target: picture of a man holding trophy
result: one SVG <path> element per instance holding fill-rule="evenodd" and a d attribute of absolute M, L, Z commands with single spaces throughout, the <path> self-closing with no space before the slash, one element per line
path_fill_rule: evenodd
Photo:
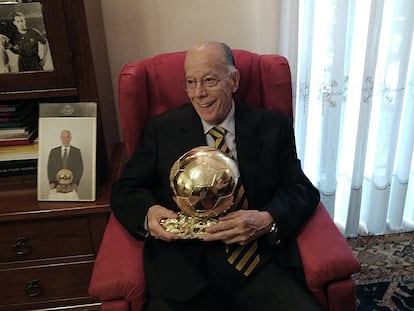
<path fill-rule="evenodd" d="M 54 148 L 50 151 L 47 166 L 50 191 L 49 192 L 49 199 L 55 198 L 66 199 L 79 199 L 78 192 L 78 188 L 83 172 L 83 162 L 80 149 L 70 144 L 72 138 L 70 130 L 61 130 L 60 137 L 62 145 Z"/>

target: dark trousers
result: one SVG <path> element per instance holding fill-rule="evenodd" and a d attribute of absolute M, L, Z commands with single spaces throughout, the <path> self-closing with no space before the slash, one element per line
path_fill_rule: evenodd
<path fill-rule="evenodd" d="M 209 286 L 188 301 L 180 302 L 162 298 L 149 296 L 144 311 L 205 311 L 210 310 L 225 311 L 250 311 L 254 310 L 267 311 L 320 311 L 321 309 L 303 284 L 296 279 L 291 273 L 278 267 L 272 263 L 268 263 L 262 267 L 246 282 L 239 289 L 235 289 L 232 293 L 227 293 L 223 294 L 217 290 L 217 285 L 216 281 L 212 280 Z"/>

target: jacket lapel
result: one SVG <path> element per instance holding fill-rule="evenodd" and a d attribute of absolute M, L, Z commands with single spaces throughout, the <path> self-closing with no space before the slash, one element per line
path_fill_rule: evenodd
<path fill-rule="evenodd" d="M 256 174 L 260 153 L 262 149 L 262 143 L 255 134 L 256 129 L 258 125 L 257 121 L 255 117 L 254 111 L 239 103 L 236 106 L 235 119 L 237 152 L 239 168 L 241 177 L 247 196 L 251 198 L 254 197 L 254 185 L 257 177 Z"/>
<path fill-rule="evenodd" d="M 180 125 L 177 129 L 177 141 L 178 147 L 183 153 L 188 151 L 195 147 L 199 146 L 206 145 L 206 143 L 202 125 L 201 121 L 197 114 L 190 103 L 183 112 L 181 121 Z"/>

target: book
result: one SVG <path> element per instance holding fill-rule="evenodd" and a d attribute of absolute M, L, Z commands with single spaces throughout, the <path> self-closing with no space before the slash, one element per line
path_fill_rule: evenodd
<path fill-rule="evenodd" d="M 27 145 L 31 143 L 31 140 L 27 138 L 22 138 L 20 139 L 10 139 L 0 140 L 0 147 L 3 146 L 12 146 L 23 145 Z"/>
<path fill-rule="evenodd" d="M 15 112 L 20 110 L 21 109 L 25 106 L 27 106 L 26 102 L 24 101 L 19 101 L 17 102 L 12 102 L 8 103 L 2 102 L 0 104 L 0 112 Z"/>
<path fill-rule="evenodd" d="M 37 170 L 37 163 L 38 159 L 27 159 L 23 160 L 18 160 L 0 161 L 0 177 L 11 176 L 21 175 L 36 174 Z"/>
<path fill-rule="evenodd" d="M 29 127 L 34 128 L 37 122 L 38 118 L 37 114 L 33 113 L 26 116 L 23 119 L 19 120 L 3 122 L 0 122 L 0 128 L 8 128 L 13 127 L 11 128 L 22 127 Z"/>
<path fill-rule="evenodd" d="M 12 127 L 8 128 L 0 128 L 0 140 L 4 139 L 19 138 L 27 137 L 33 132 L 35 132 L 35 130 L 28 127 Z"/>
<path fill-rule="evenodd" d="M 28 130 L 22 133 L 1 133 L 1 130 L 0 133 L 0 146 L 9 146 L 26 144 L 30 144 L 36 139 L 37 135 L 37 129 L 33 129 L 35 130 Z"/>
<path fill-rule="evenodd" d="M 29 128 L 27 127 L 11 127 L 7 128 L 0 128 L 0 138 L 6 138 L 10 135 L 21 134 L 25 134 L 29 132 Z"/>
<path fill-rule="evenodd" d="M 0 141 L 18 139 L 29 139 L 33 137 L 36 131 L 34 130 L 24 129 L 23 127 L 24 131 L 18 132 L 8 132 L 4 131 L 4 133 L 0 128 Z"/>
<path fill-rule="evenodd" d="M 16 113 L 14 112 L 0 112 L 0 118 L 4 117 L 8 117 L 16 115 Z"/>
<path fill-rule="evenodd" d="M 23 137 L 16 138 L 0 139 L 0 147 L 3 146 L 8 146 L 25 145 L 30 144 L 33 142 L 35 134 L 33 131 L 32 133 Z"/>
<path fill-rule="evenodd" d="M 22 121 L 28 118 L 29 116 L 37 114 L 33 107 L 33 105 L 26 105 L 26 106 L 21 109 L 23 110 L 12 112 L 7 112 L 7 116 L 6 113 L 0 113 L 0 123 L 13 122 L 15 122 Z"/>
<path fill-rule="evenodd" d="M 36 140 L 35 141 L 29 144 L 20 145 L 0 146 L 0 161 L 20 160 L 29 159 L 37 159 L 38 157 L 38 144 Z"/>

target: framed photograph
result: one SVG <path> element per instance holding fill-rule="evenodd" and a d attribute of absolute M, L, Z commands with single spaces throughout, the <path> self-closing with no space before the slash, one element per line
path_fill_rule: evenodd
<path fill-rule="evenodd" d="M 94 201 L 96 197 L 96 155 L 97 103 L 87 102 L 80 103 L 39 103 L 39 146 L 38 169 L 38 201 Z"/>
<path fill-rule="evenodd" d="M 53 61 L 50 52 L 47 34 L 43 16 L 42 5 L 39 1 L 35 2 L 5 1 L 0 1 L 0 74 L 11 73 L 37 71 L 53 71 Z"/>
<path fill-rule="evenodd" d="M 71 87 L 75 84 L 75 79 L 69 45 L 68 26 L 65 21 L 65 17 L 62 0 L 12 0 L 4 1 L 0 0 L 0 92 L 12 90 L 21 91 Z"/>

